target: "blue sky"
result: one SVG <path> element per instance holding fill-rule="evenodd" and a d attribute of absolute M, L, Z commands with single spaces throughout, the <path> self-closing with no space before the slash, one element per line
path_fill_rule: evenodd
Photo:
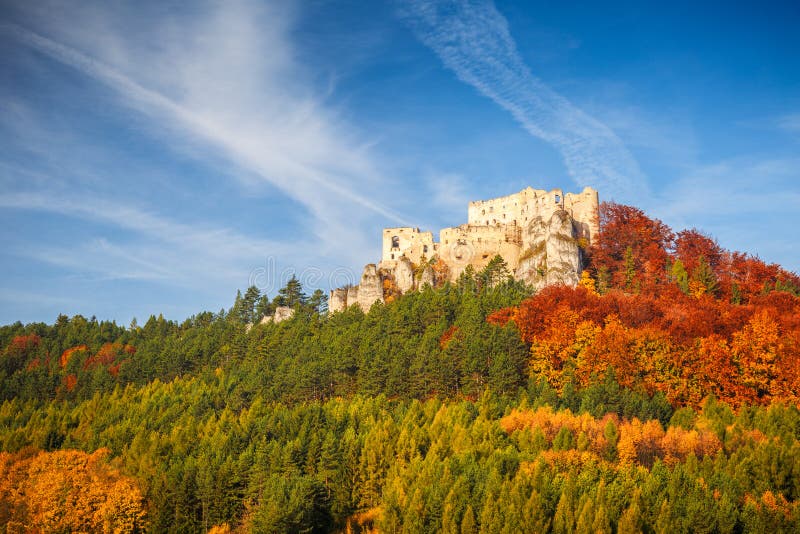
<path fill-rule="evenodd" d="M 229 306 L 237 289 L 255 283 L 271 296 L 294 271 L 310 289 L 346 283 L 380 255 L 380 231 L 384 226 L 413 225 L 434 231 L 466 221 L 466 201 L 509 194 L 527 186 L 576 191 L 589 184 L 605 199 L 636 205 L 678 229 L 697 227 L 716 237 L 721 244 L 800 271 L 800 180 L 800 9 L 796 3 L 674 3 L 654 7 L 641 2 L 358 2 L 354 1 L 224 2 L 0 2 L 0 323 L 54 320 L 59 313 L 91 315 L 124 323 L 159 313 L 174 319 Z"/>

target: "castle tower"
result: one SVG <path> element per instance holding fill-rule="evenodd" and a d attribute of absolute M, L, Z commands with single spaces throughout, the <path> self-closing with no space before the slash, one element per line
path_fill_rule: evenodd
<path fill-rule="evenodd" d="M 437 252 L 432 232 L 420 232 L 419 228 L 407 227 L 384 228 L 382 239 L 382 250 L 381 267 L 392 267 L 403 255 L 415 264 L 419 264 L 423 257 L 430 259 Z"/>

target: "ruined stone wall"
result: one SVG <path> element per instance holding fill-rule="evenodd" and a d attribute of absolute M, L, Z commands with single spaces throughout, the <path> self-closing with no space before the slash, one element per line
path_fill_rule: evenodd
<path fill-rule="evenodd" d="M 576 220 L 579 237 L 584 237 L 588 240 L 597 233 L 597 223 L 598 195 L 596 190 L 587 187 L 580 193 L 564 193 L 560 188 L 549 191 L 534 189 L 529 187 L 517 193 L 493 199 L 470 202 L 468 208 L 468 224 L 477 226 L 516 225 L 523 227 L 538 217 L 548 221 L 556 211 L 564 209 Z"/>
<path fill-rule="evenodd" d="M 475 226 L 489 226 L 509 224 L 522 224 L 523 210 L 527 203 L 527 189 L 519 193 L 493 199 L 470 202 L 468 206 L 468 224 Z"/>
<path fill-rule="evenodd" d="M 439 256 L 450 268 L 450 277 L 454 282 L 467 266 L 471 265 L 477 270 L 484 268 L 495 255 L 501 255 L 508 264 L 510 269 L 516 269 L 521 246 L 521 228 L 515 225 L 505 226 L 488 226 L 462 225 L 458 227 L 443 229 L 440 233 Z"/>
<path fill-rule="evenodd" d="M 575 285 L 579 278 L 582 260 L 580 248 L 584 241 L 591 242 L 598 232 L 598 192 L 588 186 L 580 193 L 563 193 L 561 189 L 546 191 L 529 187 L 517 193 L 493 199 L 471 202 L 468 206 L 468 223 L 457 227 L 441 229 L 438 243 L 433 240 L 433 234 L 413 227 L 385 228 L 382 235 L 382 256 L 379 265 L 369 264 L 365 268 L 359 285 L 333 290 L 330 295 L 329 310 L 335 312 L 356 304 L 366 311 L 377 301 L 383 301 L 383 279 L 387 278 L 402 293 L 434 284 L 433 269 L 422 262 L 437 256 L 449 267 L 449 279 L 454 282 L 469 264 L 479 272 L 499 253 L 516 277 L 538 287 L 555 284 Z"/>
<path fill-rule="evenodd" d="M 534 189 L 529 187 L 517 193 L 493 199 L 471 202 L 468 209 L 468 222 L 472 225 L 494 225 L 515 224 L 519 226 L 524 226 L 530 221 L 538 217 L 549 218 L 555 210 L 562 209 L 565 199 L 563 192 L 559 188 L 549 191 Z"/>
<path fill-rule="evenodd" d="M 406 257 L 416 264 L 418 264 L 423 256 L 430 259 L 435 253 L 435 248 L 432 232 L 420 232 L 419 228 L 408 227 L 384 228 L 382 243 L 382 253 L 381 264 L 389 264 L 397 260 L 402 256 Z"/>
<path fill-rule="evenodd" d="M 590 187 L 587 187 L 580 193 L 575 194 L 569 193 L 565 195 L 564 209 L 570 214 L 574 221 L 576 229 L 577 237 L 584 238 L 590 242 L 594 236 L 596 236 L 599 230 L 598 212 L 599 206 L 599 201 L 598 192 Z"/>

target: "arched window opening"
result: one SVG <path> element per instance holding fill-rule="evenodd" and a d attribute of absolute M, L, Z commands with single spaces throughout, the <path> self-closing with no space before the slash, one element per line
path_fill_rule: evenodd
<path fill-rule="evenodd" d="M 399 236 L 393 236 L 392 239 L 392 248 L 399 248 Z"/>

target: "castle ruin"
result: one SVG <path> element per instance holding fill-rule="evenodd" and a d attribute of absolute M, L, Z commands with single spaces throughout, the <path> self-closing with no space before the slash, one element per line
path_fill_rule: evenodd
<path fill-rule="evenodd" d="M 529 187 L 515 194 L 488 200 L 470 202 L 468 206 L 468 222 L 459 226 L 441 229 L 437 243 L 429 231 L 423 232 L 410 226 L 383 229 L 381 261 L 377 264 L 368 264 L 365 268 L 359 285 L 335 289 L 330 293 L 329 312 L 339 311 L 356 304 L 366 311 L 375 301 L 384 301 L 386 286 L 402 293 L 446 281 L 455 281 L 470 264 L 476 271 L 484 268 L 497 254 L 502 257 L 515 277 L 537 288 L 555 284 L 577 285 L 582 267 L 582 252 L 598 232 L 598 192 L 588 186 L 580 193 L 564 193 L 559 189 L 547 191 Z"/>

